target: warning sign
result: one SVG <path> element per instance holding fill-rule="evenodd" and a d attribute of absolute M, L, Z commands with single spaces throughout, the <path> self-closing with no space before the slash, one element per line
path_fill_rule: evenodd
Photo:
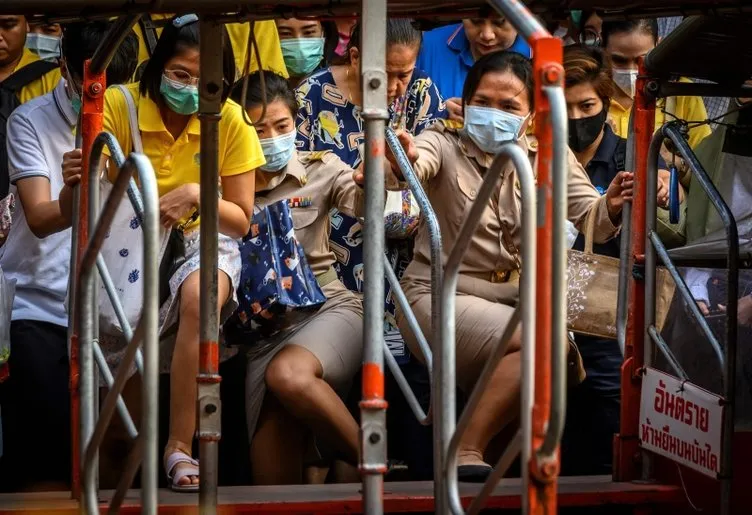
<path fill-rule="evenodd" d="M 723 405 L 722 398 L 687 382 L 682 381 L 655 369 L 647 368 L 643 377 L 640 416 L 640 443 L 642 448 L 662 455 L 711 477 L 716 478 L 719 473 L 723 416 Z"/>

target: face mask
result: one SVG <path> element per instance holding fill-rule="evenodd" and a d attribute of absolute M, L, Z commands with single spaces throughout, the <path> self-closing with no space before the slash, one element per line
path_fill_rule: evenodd
<path fill-rule="evenodd" d="M 504 143 L 511 141 L 516 141 L 519 137 L 523 123 L 527 117 L 522 117 L 494 108 L 474 106 L 466 106 L 464 112 L 464 126 L 463 130 L 474 143 L 484 152 L 491 154 L 497 154 Z"/>
<path fill-rule="evenodd" d="M 587 118 L 569 119 L 569 146 L 575 152 L 582 152 L 595 142 L 602 130 L 608 113 L 604 106 L 599 114 Z"/>
<path fill-rule="evenodd" d="M 192 115 L 198 111 L 199 101 L 199 95 L 197 86 L 183 84 L 170 79 L 163 75 L 161 81 L 160 92 L 169 108 L 178 114 L 187 115 Z"/>
<path fill-rule="evenodd" d="M 296 76 L 301 76 L 306 75 L 313 71 L 321 62 L 323 58 L 324 44 L 324 38 L 297 38 L 293 39 L 285 39 L 280 41 L 283 56 L 287 68 L 290 74 Z"/>
<path fill-rule="evenodd" d="M 82 106 L 82 100 L 81 95 L 76 88 L 73 81 L 72 76 L 67 66 L 67 62 L 65 63 L 66 81 L 66 91 L 71 102 L 71 105 L 76 116 L 79 116 Z"/>
<path fill-rule="evenodd" d="M 613 69 L 613 79 L 615 84 L 626 94 L 631 98 L 634 98 L 636 90 L 636 82 L 638 74 L 638 70 L 626 69 Z"/>
<path fill-rule="evenodd" d="M 25 47 L 39 56 L 41 60 L 54 61 L 60 59 L 60 38 L 36 33 L 28 33 L 26 40 Z"/>
<path fill-rule="evenodd" d="M 263 172 L 280 172 L 289 162 L 293 156 L 295 148 L 295 144 L 296 130 L 289 133 L 271 138 L 261 139 L 260 142 L 264 156 L 266 160 L 266 164 L 260 167 Z"/>

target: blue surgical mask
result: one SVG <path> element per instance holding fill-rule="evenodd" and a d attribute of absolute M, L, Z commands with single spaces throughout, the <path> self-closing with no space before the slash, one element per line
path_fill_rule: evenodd
<path fill-rule="evenodd" d="M 40 57 L 40 59 L 50 61 L 57 61 L 60 57 L 60 38 L 36 33 L 28 33 L 26 40 L 25 47 Z"/>
<path fill-rule="evenodd" d="M 323 59 L 324 46 L 325 42 L 324 38 L 296 38 L 294 39 L 284 39 L 280 42 L 282 52 L 287 69 L 290 74 L 294 76 L 303 76 L 313 72 Z"/>
<path fill-rule="evenodd" d="M 518 116 L 498 109 L 478 106 L 465 106 L 464 113 L 464 132 L 483 152 L 496 155 L 504 143 L 517 140 L 520 136 L 522 125 L 527 117 Z"/>
<path fill-rule="evenodd" d="M 199 103 L 199 98 L 198 87 L 193 85 L 187 85 L 173 80 L 163 75 L 161 81 L 160 88 L 160 92 L 168 107 L 176 113 L 184 115 L 192 115 L 198 111 Z"/>
<path fill-rule="evenodd" d="M 294 155 L 296 132 L 294 130 L 289 133 L 271 138 L 261 139 L 260 142 L 264 156 L 267 163 L 259 168 L 265 172 L 278 172 L 285 168 Z"/>

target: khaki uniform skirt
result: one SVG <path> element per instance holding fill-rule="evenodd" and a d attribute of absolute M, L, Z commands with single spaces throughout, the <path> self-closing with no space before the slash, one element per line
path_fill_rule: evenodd
<path fill-rule="evenodd" d="M 266 392 L 265 377 L 267 366 L 282 348 L 288 345 L 297 345 L 311 352 L 319 361 L 323 370 L 323 379 L 337 392 L 347 387 L 361 365 L 363 348 L 363 309 L 361 300 L 346 288 L 338 279 L 321 288 L 328 299 L 321 308 L 307 319 L 268 342 L 259 343 L 249 350 L 246 377 L 246 411 L 249 441 L 252 441 Z"/>
<path fill-rule="evenodd" d="M 464 392 L 469 393 L 477 380 L 494 347 L 499 341 L 510 320 L 518 301 L 519 289 L 517 283 L 491 283 L 490 276 L 486 279 L 460 274 L 458 282 L 456 298 L 456 370 L 457 384 Z M 431 310 L 430 266 L 414 260 L 407 269 L 401 282 L 405 295 L 425 336 L 433 348 L 439 344 L 431 339 Z M 425 359 L 399 305 L 397 311 L 397 323 L 408 346 L 413 354 L 425 363 Z"/>

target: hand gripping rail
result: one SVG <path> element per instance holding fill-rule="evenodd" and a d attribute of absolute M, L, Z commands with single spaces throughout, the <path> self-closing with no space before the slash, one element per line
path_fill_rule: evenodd
<path fill-rule="evenodd" d="M 90 514 L 99 513 L 96 474 L 96 456 L 107 427 L 118 404 L 122 390 L 128 377 L 128 371 L 136 356 L 140 342 L 144 341 L 143 394 L 143 415 L 141 429 L 114 497 L 110 512 L 116 512 L 141 463 L 143 470 L 141 497 L 142 512 L 151 514 L 157 511 L 157 486 L 156 481 L 158 461 L 157 445 L 158 397 L 158 261 L 159 244 L 158 196 L 155 176 L 150 162 L 144 155 L 132 154 L 121 166 L 117 177 L 82 258 L 76 298 L 76 308 L 81 329 L 80 348 L 81 386 L 81 437 L 84 511 Z M 138 173 L 143 193 L 142 217 L 144 236 L 144 265 L 143 269 L 144 303 L 141 319 L 127 346 L 125 355 L 102 406 L 97 420 L 95 401 L 96 377 L 94 371 L 96 324 L 98 317 L 94 269 L 104 239 L 124 193 L 132 181 L 133 172 Z M 94 140 L 88 173 L 90 185 L 98 184 L 100 156 L 106 144 L 115 157 L 118 150 L 111 135 L 101 134 Z M 90 187 L 90 217 L 95 218 L 99 212 L 99 187 Z M 131 190 L 131 203 L 138 192 Z M 139 210 L 138 203 L 133 204 Z"/>
<path fill-rule="evenodd" d="M 403 176 L 420 208 L 422 221 L 428 228 L 431 250 L 431 304 L 432 312 L 430 336 L 434 342 L 439 342 L 439 326 L 441 319 L 440 309 L 441 307 L 440 296 L 442 276 L 442 243 L 440 227 L 433 208 L 400 143 L 395 132 L 387 126 L 385 136 L 386 142 L 396 159 Z M 424 356 L 431 380 L 433 383 L 433 358 L 431 349 L 402 290 L 397 278 L 389 263 L 385 261 L 385 272 L 391 286 L 394 297 L 402 310 L 409 325 L 414 334 Z M 387 364 L 418 421 L 425 426 L 432 422 L 432 409 L 426 415 L 385 342 L 384 349 Z"/>
<path fill-rule="evenodd" d="M 734 429 L 734 409 L 736 390 L 736 364 L 739 242 L 737 225 L 733 214 L 714 185 L 682 134 L 677 122 L 669 122 L 654 135 L 649 148 L 647 174 L 645 281 L 645 330 L 648 337 L 645 342 L 645 356 L 651 356 L 650 345 L 651 339 L 667 359 L 669 364 L 682 379 L 687 379 L 686 374 L 655 327 L 656 283 L 657 256 L 661 259 L 675 282 L 678 291 L 716 354 L 723 378 L 724 400 L 722 446 L 719 478 L 721 482 L 721 513 L 729 513 L 731 502 L 732 444 Z M 726 340 L 725 345 L 721 345 L 699 309 L 685 281 L 672 261 L 666 248 L 656 231 L 656 204 L 658 159 L 662 143 L 665 138 L 671 140 L 697 180 L 697 187 L 702 188 L 717 212 L 725 228 L 728 248 L 727 267 L 727 297 Z"/>
<path fill-rule="evenodd" d="M 460 267 L 464 255 L 470 244 L 479 221 L 497 185 L 504 167 L 510 159 L 517 170 L 522 194 L 522 236 L 521 247 L 523 268 L 520 278 L 520 302 L 476 384 L 449 443 L 446 462 L 443 466 L 443 474 L 446 479 L 451 511 L 456 515 L 465 514 L 460 499 L 457 474 L 457 457 L 458 445 L 479 402 L 482 393 L 489 382 L 499 362 L 505 355 L 508 342 L 517 328 L 518 323 L 522 320 L 522 337 L 523 367 L 522 380 L 523 412 L 530 411 L 533 395 L 533 370 L 535 342 L 536 232 L 536 208 L 535 179 L 529 159 L 524 150 L 515 143 L 507 143 L 502 148 L 486 174 L 479 192 L 460 230 L 458 238 L 447 260 L 442 288 L 442 308 L 441 339 L 444 363 L 449 365 L 442 372 L 442 379 L 447 385 L 444 401 L 444 410 L 449 412 L 448 420 L 454 421 L 455 359 L 455 300 Z M 521 428 L 503 454 L 479 495 L 470 506 L 468 513 L 478 513 L 496 485 L 523 447 L 524 435 L 529 435 L 532 430 L 529 416 L 523 413 Z M 455 428 L 451 422 L 450 430 Z"/>

